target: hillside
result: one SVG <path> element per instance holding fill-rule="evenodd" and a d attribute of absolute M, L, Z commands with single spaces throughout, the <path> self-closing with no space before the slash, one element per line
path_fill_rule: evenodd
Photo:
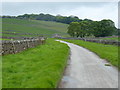
<path fill-rule="evenodd" d="M 66 24 L 54 22 L 48 21 L 33 20 L 29 20 L 15 19 L 3 18 L 2 21 L 2 31 L 3 35 L 1 36 L 14 37 L 29 37 L 33 36 L 31 37 L 37 36 L 41 36 L 41 35 L 45 36 L 50 37 L 54 34 L 56 33 L 62 35 L 62 36 L 66 36 L 67 35 L 66 31 L 67 33 L 67 29 L 68 25 Z"/>

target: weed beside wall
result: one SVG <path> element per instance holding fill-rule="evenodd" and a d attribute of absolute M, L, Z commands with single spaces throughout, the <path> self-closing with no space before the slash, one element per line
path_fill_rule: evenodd
<path fill-rule="evenodd" d="M 11 40 L 1 41 L 1 45 L 0 43 L 1 47 L 1 51 L 0 49 L 1 53 L 0 54 L 3 55 L 10 54 L 14 54 L 20 52 L 29 48 L 32 48 L 38 45 L 40 45 L 46 42 L 44 41 L 47 40 L 43 37 L 39 37 L 41 38 L 35 38 L 23 40 Z"/>

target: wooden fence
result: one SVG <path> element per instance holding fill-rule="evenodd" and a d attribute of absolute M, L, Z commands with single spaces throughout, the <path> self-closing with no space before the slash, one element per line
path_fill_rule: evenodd
<path fill-rule="evenodd" d="M 42 37 L 38 37 L 40 38 L 35 38 L 23 40 L 15 40 L 11 41 L 13 40 L 9 40 L 1 41 L 0 43 L 1 47 L 0 45 L 0 52 L 1 50 L 0 54 L 3 55 L 10 54 L 14 54 L 20 52 L 29 48 L 32 48 L 38 45 L 45 43 L 46 38 Z"/>

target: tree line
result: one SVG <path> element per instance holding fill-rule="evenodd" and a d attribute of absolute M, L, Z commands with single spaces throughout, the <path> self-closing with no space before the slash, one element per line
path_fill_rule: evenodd
<path fill-rule="evenodd" d="M 102 37 L 114 35 L 118 33 L 118 30 L 115 26 L 113 21 L 108 19 L 104 19 L 100 21 L 88 21 L 74 22 L 70 23 L 68 28 L 68 32 L 67 32 L 70 36 L 75 37 L 81 37 L 81 38 L 89 36 Z"/>
<path fill-rule="evenodd" d="M 64 16 L 58 15 L 54 16 L 54 15 L 39 13 L 41 14 L 27 14 L 15 16 L 2 16 L 2 18 L 16 18 L 20 19 L 35 20 L 51 21 L 59 22 L 62 23 L 69 24 L 68 31 L 67 33 L 71 36 L 74 37 L 84 37 L 89 36 L 102 37 L 114 35 L 119 35 L 120 33 L 120 29 L 117 29 L 115 26 L 113 21 L 108 19 L 109 20 L 105 19 L 100 21 L 95 21 L 88 19 L 80 19 L 76 16 Z"/>
<path fill-rule="evenodd" d="M 54 15 L 39 13 L 41 14 L 27 14 L 16 16 L 2 16 L 2 18 L 15 18 L 22 19 L 26 19 L 30 20 L 30 19 L 34 20 L 38 20 L 49 21 L 53 21 L 63 23 L 70 24 L 72 22 L 79 22 L 83 20 L 81 19 L 80 19 L 76 16 L 64 16 L 58 15 L 54 16 Z"/>

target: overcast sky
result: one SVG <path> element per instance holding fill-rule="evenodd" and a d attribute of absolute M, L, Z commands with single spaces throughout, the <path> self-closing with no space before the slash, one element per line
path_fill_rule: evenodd
<path fill-rule="evenodd" d="M 24 14 L 26 13 L 31 14 L 31 13 L 38 14 L 42 13 L 55 15 L 59 14 L 63 16 L 68 16 L 72 15 L 77 16 L 81 19 L 85 19 L 86 18 L 90 19 L 95 20 L 110 19 L 114 21 L 116 26 L 119 26 L 117 25 L 118 23 L 118 2 L 3 2 L 2 5 L 2 14 L 5 15 L 16 15 L 14 16 Z"/>

